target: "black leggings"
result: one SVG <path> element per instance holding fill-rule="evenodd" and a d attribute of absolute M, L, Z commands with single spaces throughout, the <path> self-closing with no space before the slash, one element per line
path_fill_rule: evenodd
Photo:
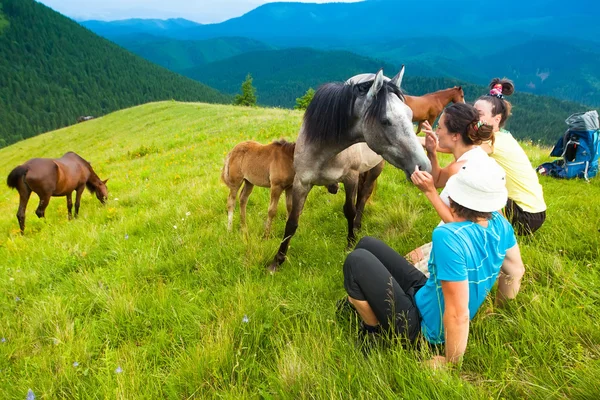
<path fill-rule="evenodd" d="M 514 228 L 515 232 L 519 235 L 531 235 L 541 227 L 545 221 L 546 217 L 546 212 L 544 211 L 536 213 L 530 213 L 525 211 L 511 199 L 508 199 L 505 210 L 506 217 L 510 222 Z"/>
<path fill-rule="evenodd" d="M 365 237 L 360 240 L 355 249 L 347 257 L 344 264 L 344 285 L 347 292 L 350 297 L 357 300 L 366 300 L 369 304 L 383 329 L 387 330 L 392 326 L 398 334 L 404 335 L 412 341 L 416 339 L 420 331 L 420 316 L 414 301 L 414 295 L 427 281 L 426 276 L 418 270 L 395 251 L 383 242 L 373 237 Z"/>

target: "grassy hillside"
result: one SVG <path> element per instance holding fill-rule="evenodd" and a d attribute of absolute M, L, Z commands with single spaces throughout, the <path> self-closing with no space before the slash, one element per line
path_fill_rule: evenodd
<path fill-rule="evenodd" d="M 249 234 L 239 233 L 239 213 L 235 215 L 234 233 L 226 233 L 226 187 L 218 180 L 225 153 L 241 140 L 295 139 L 302 115 L 297 111 L 171 102 L 158 102 L 116 112 L 98 119 L 41 135 L 0 150 L 0 176 L 6 176 L 13 167 L 34 156 L 57 157 L 72 149 L 90 161 L 102 179 L 109 178 L 110 199 L 104 207 L 88 193 L 84 194 L 79 220 L 67 221 L 65 198 L 52 198 L 43 221 L 33 215 L 38 200 L 33 196 L 28 210 L 26 235 L 20 236 L 16 216 L 18 194 L 0 184 L 0 388 L 0 398 L 24 398 L 30 387 L 38 398 L 338 398 L 440 398 L 457 399 L 522 398 L 594 398 L 598 393 L 597 378 L 600 374 L 600 333 L 596 319 L 600 312 L 600 234 L 600 177 L 590 182 L 542 179 L 550 218 L 534 238 L 519 239 L 527 271 L 519 298 L 502 310 L 487 302 L 473 321 L 465 362 L 460 370 L 431 372 L 421 363 L 431 355 L 394 346 L 363 353 L 356 344 L 354 328 L 335 319 L 335 302 L 344 296 L 341 267 L 346 254 L 343 194 L 331 195 L 317 187 L 309 197 L 286 263 L 276 276 L 265 274 L 265 266 L 277 250 L 284 223 L 284 204 L 280 205 L 273 238 L 262 240 L 269 191 L 256 187 L 248 205 Z M 366 213 L 360 234 L 380 237 L 403 253 L 427 241 L 438 219 L 433 210 L 399 171 L 387 164 Z M 534 166 L 546 160 L 549 150 L 523 144 Z"/>
<path fill-rule="evenodd" d="M 343 81 L 356 74 L 367 72 L 375 72 L 383 67 L 386 74 L 391 77 L 397 73 L 399 66 L 375 59 L 361 56 L 345 51 L 326 51 L 305 48 L 262 51 L 245 53 L 223 60 L 182 71 L 184 75 L 191 77 L 229 94 L 239 93 L 241 84 L 248 73 L 252 74 L 257 93 L 259 104 L 268 106 L 293 107 L 296 99 L 304 94 L 309 87 L 315 88 L 324 83 L 334 81 Z M 564 120 L 572 113 L 588 110 L 585 106 L 572 102 L 522 93 L 517 93 L 509 99 L 514 104 L 513 116 L 507 127 L 519 138 L 526 138 L 548 144 L 554 144 L 558 137 L 563 134 L 566 127 Z M 423 68 L 423 63 L 408 63 L 406 67 L 406 74 L 402 86 L 410 94 L 419 95 L 459 85 L 463 86 L 467 101 L 472 101 L 489 91 L 486 87 L 467 83 L 453 79 L 418 76 L 427 73 Z"/>
<path fill-rule="evenodd" d="M 252 39 L 242 38 L 219 38 L 200 41 L 190 41 L 165 38 L 144 34 L 117 36 L 113 41 L 132 52 L 152 62 L 174 71 L 186 69 L 235 56 L 247 52 L 272 49 L 274 47 Z"/>
<path fill-rule="evenodd" d="M 113 43 L 97 36 L 73 21 L 32 0 L 0 0 L 0 122 L 0 147 L 49 130 L 75 123 L 79 115 L 101 115 L 115 110 L 150 101 L 174 99 L 190 101 L 219 102 L 230 102 L 229 98 L 213 89 L 157 66 L 126 51 Z"/>

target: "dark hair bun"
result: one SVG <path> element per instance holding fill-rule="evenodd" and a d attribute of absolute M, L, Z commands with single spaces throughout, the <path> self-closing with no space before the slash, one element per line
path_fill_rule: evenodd
<path fill-rule="evenodd" d="M 489 87 L 491 89 L 497 84 L 501 84 L 502 86 L 502 94 L 505 96 L 509 96 L 513 94 L 514 92 L 514 83 L 509 79 L 505 78 L 499 79 L 501 78 L 495 78 L 490 82 Z"/>

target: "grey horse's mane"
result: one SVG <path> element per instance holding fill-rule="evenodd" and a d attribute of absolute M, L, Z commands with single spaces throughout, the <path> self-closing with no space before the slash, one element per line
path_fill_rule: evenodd
<path fill-rule="evenodd" d="M 308 143 L 339 143 L 356 121 L 353 112 L 355 102 L 358 97 L 366 95 L 373 84 L 374 80 L 355 84 L 338 82 L 327 83 L 319 87 L 307 109 L 304 115 L 304 130 Z M 387 80 L 383 85 L 366 112 L 365 119 L 368 124 L 383 121 L 387 105 L 387 98 L 390 93 L 395 94 L 404 102 L 404 95 L 400 88 Z"/>

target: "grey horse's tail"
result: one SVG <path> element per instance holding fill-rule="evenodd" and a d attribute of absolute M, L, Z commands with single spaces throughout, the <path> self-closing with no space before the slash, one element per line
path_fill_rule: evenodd
<path fill-rule="evenodd" d="M 7 184 L 9 188 L 18 189 L 18 185 L 20 180 L 22 180 L 24 176 L 25 176 L 29 169 L 29 168 L 23 165 L 19 165 L 10 172 L 7 178 Z"/>

